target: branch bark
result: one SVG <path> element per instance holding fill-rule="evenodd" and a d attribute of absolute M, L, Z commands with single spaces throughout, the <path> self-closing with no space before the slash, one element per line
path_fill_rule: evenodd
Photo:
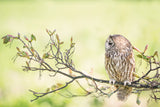
<path fill-rule="evenodd" d="M 36 40 L 35 36 L 32 33 L 30 41 L 26 36 L 24 41 L 20 36 L 20 34 L 18 34 L 18 36 L 7 35 L 2 38 L 4 40 L 3 43 L 5 44 L 10 43 L 14 40 L 19 40 L 22 44 L 27 50 L 28 51 L 24 51 L 24 50 L 17 47 L 17 56 L 20 57 L 25 58 L 29 61 L 26 61 L 26 65 L 22 66 L 25 71 L 36 71 L 34 72 L 41 71 L 48 71 L 49 73 L 53 73 L 55 74 L 51 76 L 55 78 L 57 74 L 61 74 L 62 76 L 67 77 L 71 80 L 65 81 L 65 85 L 55 85 L 55 88 L 50 91 L 44 92 L 37 92 L 30 89 L 29 91 L 36 97 L 30 101 L 34 101 L 44 96 L 64 89 L 70 85 L 74 82 L 78 84 L 81 89 L 85 91 L 85 94 L 81 95 L 74 95 L 70 92 L 68 91 L 71 96 L 71 97 L 84 96 L 85 96 L 96 93 L 99 96 L 103 95 L 106 96 L 110 97 L 112 95 L 117 92 L 117 90 L 109 91 L 111 87 L 102 87 L 101 88 L 99 84 L 104 84 L 104 86 L 108 85 L 109 84 L 109 80 L 107 80 L 96 78 L 86 74 L 81 71 L 76 69 L 72 59 L 72 55 L 74 54 L 75 48 L 75 43 L 73 43 L 73 39 L 71 37 L 70 44 L 70 45 L 68 49 L 62 49 L 61 46 L 64 42 L 60 41 L 58 34 L 55 33 L 55 29 L 53 32 L 48 30 L 46 30 L 49 36 L 49 42 L 45 48 L 49 50 L 45 53 L 43 53 L 43 56 L 40 56 L 40 53 L 36 50 L 32 44 L 33 40 Z M 148 47 L 148 45 L 144 48 L 144 52 L 143 52 L 138 49 L 134 47 L 132 48 L 135 49 L 139 54 L 136 56 L 138 57 L 145 61 L 149 64 L 149 70 L 143 75 L 139 77 L 139 75 L 137 80 L 133 81 L 130 86 L 128 84 L 125 86 L 132 87 L 133 87 L 134 92 L 132 93 L 138 93 L 138 97 L 141 92 L 147 91 L 151 91 L 152 93 L 151 98 L 155 99 L 156 100 L 160 100 L 160 96 L 156 94 L 160 92 L 160 78 L 159 80 L 160 75 L 158 71 L 160 68 L 160 64 L 158 56 L 157 51 L 152 55 L 151 56 L 145 55 L 145 53 Z M 93 89 L 94 90 L 89 90 L 85 87 L 78 81 L 83 80 L 81 79 L 85 80 L 88 85 L 88 87 Z M 47 59 L 55 62 L 55 64 L 51 66 L 46 60 Z M 40 65 L 39 67 L 31 65 L 31 62 L 35 62 L 39 64 Z M 115 82 L 114 86 L 115 85 L 124 85 L 124 83 L 120 82 Z M 156 76 L 149 75 L 152 73 L 150 72 L 155 73 Z M 64 72 L 64 70 L 68 71 L 70 72 Z"/>

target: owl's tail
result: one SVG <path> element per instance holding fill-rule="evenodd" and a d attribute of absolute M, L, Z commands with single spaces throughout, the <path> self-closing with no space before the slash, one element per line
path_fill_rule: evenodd
<path fill-rule="evenodd" d="M 122 101 L 126 101 L 128 97 L 131 93 L 132 91 L 132 87 L 123 86 L 125 87 L 121 86 L 123 87 L 116 87 L 120 89 L 118 90 L 117 94 L 118 100 Z"/>

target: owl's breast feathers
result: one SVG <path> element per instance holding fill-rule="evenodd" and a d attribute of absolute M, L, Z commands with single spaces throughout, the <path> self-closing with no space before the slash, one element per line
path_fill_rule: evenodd
<path fill-rule="evenodd" d="M 106 52 L 105 59 L 105 67 L 108 73 L 110 78 L 113 79 L 115 79 L 117 81 L 123 82 L 127 80 L 131 82 L 131 80 L 132 82 L 134 78 L 133 77 L 133 72 L 135 71 L 135 67 L 134 63 L 135 64 L 133 53 L 129 53 L 126 55 L 121 55 L 123 54 L 119 55 L 107 55 L 107 54 Z"/>

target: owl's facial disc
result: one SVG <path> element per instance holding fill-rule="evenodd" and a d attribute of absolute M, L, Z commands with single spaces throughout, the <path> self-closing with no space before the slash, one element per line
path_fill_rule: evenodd
<path fill-rule="evenodd" d="M 114 43 L 112 39 L 112 38 L 109 37 L 106 42 L 105 45 L 106 51 L 110 50 L 114 45 Z"/>

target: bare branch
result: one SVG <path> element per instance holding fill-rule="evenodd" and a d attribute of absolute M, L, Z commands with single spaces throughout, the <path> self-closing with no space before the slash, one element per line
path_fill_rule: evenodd
<path fill-rule="evenodd" d="M 46 30 L 49 36 L 49 42 L 46 47 L 46 51 L 47 49 L 49 50 L 42 54 L 44 56 L 40 56 L 40 54 L 32 44 L 33 41 L 37 41 L 34 35 L 31 35 L 31 40 L 30 40 L 26 37 L 24 37 L 25 41 L 20 37 L 20 33 L 16 38 L 16 36 L 8 35 L 3 37 L 3 43 L 6 44 L 14 40 L 19 40 L 27 51 L 26 51 L 22 48 L 17 47 L 17 57 L 25 58 L 27 59 L 26 64 L 27 65 L 22 66 L 25 71 L 35 71 L 33 72 L 42 71 L 48 71 L 50 77 L 56 77 L 58 73 L 59 74 L 70 79 L 63 85 L 61 84 L 55 84 L 50 88 L 48 88 L 46 92 L 40 92 L 34 91 L 30 89 L 29 91 L 36 97 L 30 101 L 34 101 L 49 94 L 57 92 L 64 89 L 75 82 L 79 85 L 79 87 L 86 93 L 82 94 L 73 94 L 72 91 L 67 91 L 69 95 L 69 96 L 66 97 L 70 97 L 87 96 L 93 94 L 97 94 L 97 96 L 107 96 L 109 97 L 118 91 L 118 89 L 110 91 L 111 89 L 110 85 L 106 88 L 100 87 L 99 83 L 100 84 L 105 86 L 109 84 L 109 80 L 105 80 L 96 78 L 86 74 L 79 70 L 77 70 L 73 62 L 72 57 L 74 55 L 75 47 L 75 43 L 73 43 L 73 38 L 71 38 L 70 43 L 70 45 L 68 49 L 63 49 L 61 45 L 65 44 L 60 39 L 58 34 L 56 34 L 55 29 L 53 32 L 48 30 Z M 137 94 L 138 92 L 137 102 L 139 102 L 139 97 L 140 93 L 147 91 L 148 91 L 152 92 L 151 99 L 152 97 L 155 101 L 160 100 L 160 81 L 159 77 L 160 75 L 158 71 L 160 68 L 160 64 L 157 51 L 152 55 L 150 56 L 145 54 L 148 48 L 148 45 L 146 45 L 144 51 L 140 51 L 138 48 L 134 47 L 132 48 L 135 50 L 139 53 L 136 57 L 143 59 L 149 65 L 149 69 L 145 72 L 145 74 L 141 76 L 137 76 L 138 78 L 134 81 L 133 81 L 131 85 L 126 85 L 129 87 L 133 87 L 133 93 Z M 83 87 L 83 85 L 78 81 L 82 80 L 86 80 L 86 84 L 88 84 L 88 87 Z M 115 82 L 115 85 L 124 85 L 124 83 L 120 82 Z M 39 65 L 38 67 L 31 64 L 31 62 L 34 63 L 38 63 Z M 48 61 L 49 60 L 55 63 L 51 65 Z M 155 74 L 155 76 L 151 75 L 151 72 Z M 59 92 L 60 95 L 64 96 L 66 96 L 61 93 Z M 87 89 L 89 88 L 93 90 L 91 90 Z M 38 74 L 41 75 L 41 73 Z"/>

